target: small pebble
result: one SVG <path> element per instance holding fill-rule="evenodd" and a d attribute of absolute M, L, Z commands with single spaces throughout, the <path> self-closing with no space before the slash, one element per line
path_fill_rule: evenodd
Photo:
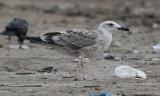
<path fill-rule="evenodd" d="M 22 49 L 29 49 L 29 47 L 25 45 L 22 45 Z"/>
<path fill-rule="evenodd" d="M 140 52 L 138 50 L 134 50 L 133 52 L 134 54 L 138 54 Z"/>
<path fill-rule="evenodd" d="M 53 69 L 53 67 L 46 67 L 40 70 L 38 70 L 39 73 L 43 73 L 48 72 L 46 73 L 51 73 Z"/>
<path fill-rule="evenodd" d="M 152 61 L 160 61 L 160 58 L 153 58 Z"/>
<path fill-rule="evenodd" d="M 155 53 L 160 53 L 160 43 L 157 44 L 152 46 L 152 48 L 153 48 Z"/>
<path fill-rule="evenodd" d="M 103 55 L 104 59 L 109 60 L 117 60 L 117 61 L 121 60 L 121 57 L 115 56 L 113 54 L 105 53 Z"/>
<path fill-rule="evenodd" d="M 153 23 L 152 26 L 152 28 L 156 28 L 154 29 L 159 28 L 159 25 L 155 23 Z"/>
<path fill-rule="evenodd" d="M 114 47 L 121 47 L 121 43 L 118 41 L 114 41 L 111 46 Z"/>

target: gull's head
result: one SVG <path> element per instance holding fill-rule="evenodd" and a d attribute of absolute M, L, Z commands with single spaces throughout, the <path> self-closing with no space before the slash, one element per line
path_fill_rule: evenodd
<path fill-rule="evenodd" d="M 108 32 L 112 32 L 116 30 L 130 31 L 129 30 L 129 28 L 122 26 L 117 23 L 113 21 L 104 21 L 106 22 L 102 22 L 99 27 L 98 29 L 99 31 Z"/>

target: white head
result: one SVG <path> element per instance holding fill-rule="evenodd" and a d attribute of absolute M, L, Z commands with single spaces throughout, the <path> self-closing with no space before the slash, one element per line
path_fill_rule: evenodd
<path fill-rule="evenodd" d="M 106 21 L 102 22 L 99 26 L 98 31 L 103 32 L 111 32 L 117 30 L 129 31 L 129 29 L 120 25 L 117 23 L 113 21 Z"/>

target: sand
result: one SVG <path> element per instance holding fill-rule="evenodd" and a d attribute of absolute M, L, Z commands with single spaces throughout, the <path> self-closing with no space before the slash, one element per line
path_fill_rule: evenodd
<path fill-rule="evenodd" d="M 123 32 L 121 31 L 113 32 L 113 41 L 111 47 L 107 50 L 122 58 L 122 61 L 116 60 L 92 59 L 90 64 L 86 64 L 86 71 L 88 79 L 89 80 L 77 81 L 74 80 L 73 75 L 76 74 L 76 64 L 71 63 L 72 58 L 68 56 L 64 55 L 49 47 L 26 43 L 30 48 L 29 50 L 10 49 L 8 50 L 5 37 L 0 36 L 1 43 L 0 54 L 0 96 L 87 96 L 88 93 L 93 92 L 95 88 L 99 88 L 101 90 L 110 92 L 114 96 L 160 96 L 160 55 L 153 52 L 152 45 L 157 43 L 160 39 L 160 21 L 159 0 L 0 0 L 0 30 L 2 31 L 5 25 L 15 17 L 25 19 L 30 23 L 28 35 L 36 36 L 41 34 L 45 32 L 49 32 L 73 28 L 79 28 L 96 29 L 98 25 L 101 21 L 108 20 L 112 20 L 127 26 L 133 31 L 129 32 Z M 132 79 L 120 79 L 114 75 L 114 71 L 115 67 L 123 64 L 128 65 L 144 71 L 148 77 L 146 80 Z"/>

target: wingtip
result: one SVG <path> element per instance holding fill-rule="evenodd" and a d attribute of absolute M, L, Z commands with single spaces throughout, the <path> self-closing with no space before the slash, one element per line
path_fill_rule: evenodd
<path fill-rule="evenodd" d="M 42 41 L 49 42 L 47 40 L 47 36 L 41 35 L 40 38 Z"/>

